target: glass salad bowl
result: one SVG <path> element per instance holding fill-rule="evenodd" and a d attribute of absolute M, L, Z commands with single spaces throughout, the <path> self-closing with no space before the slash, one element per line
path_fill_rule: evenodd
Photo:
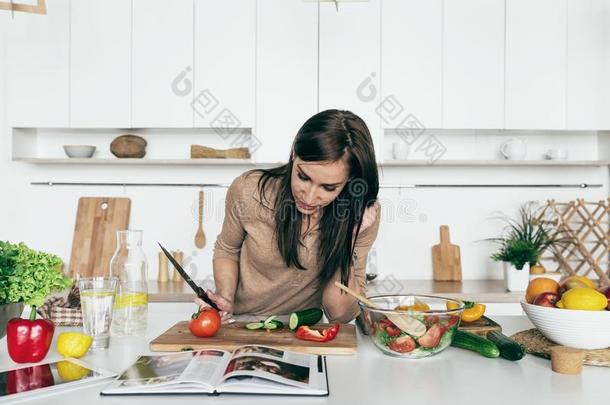
<path fill-rule="evenodd" d="M 362 311 L 362 315 L 367 332 L 376 347 L 380 349 L 384 354 L 405 358 L 422 358 L 434 355 L 440 352 L 450 345 L 456 330 L 459 324 L 464 305 L 461 301 L 439 297 L 419 295 L 381 295 L 368 297 L 369 305 L 359 302 Z"/>

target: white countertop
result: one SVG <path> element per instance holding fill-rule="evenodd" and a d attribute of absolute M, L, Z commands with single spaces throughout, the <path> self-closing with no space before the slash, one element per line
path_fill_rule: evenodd
<path fill-rule="evenodd" d="M 238 396 L 225 395 L 217 397 L 195 396 L 100 397 L 99 392 L 107 382 L 28 400 L 21 403 L 38 404 L 84 405 L 92 403 L 142 405 L 162 403 L 197 403 L 208 402 L 228 404 L 292 404 L 357 404 L 364 403 L 387 404 L 477 404 L 481 403 L 506 404 L 593 404 L 607 401 L 605 386 L 610 380 L 610 368 L 585 366 L 581 375 L 571 376 L 551 372 L 550 361 L 529 355 L 517 363 L 500 359 L 488 359 L 476 353 L 450 347 L 438 355 L 427 359 L 409 360 L 390 357 L 382 354 L 366 336 L 358 335 L 358 353 L 353 356 L 328 356 L 327 361 L 329 377 L 330 396 L 322 398 L 290 397 Z M 147 339 L 128 338 L 112 339 L 109 350 L 85 355 L 83 360 L 93 365 L 106 368 L 118 373 L 132 363 L 138 355 L 148 354 L 148 342 L 178 321 L 189 318 L 184 306 L 166 304 L 151 304 Z M 525 317 L 494 317 L 501 324 L 507 335 L 533 327 Z M 5 370 L 13 365 L 6 350 L 6 337 L 0 340 L 0 369 Z M 51 351 L 45 360 L 59 359 L 54 342 Z M 57 328 L 55 338 L 61 332 L 71 328 Z"/>

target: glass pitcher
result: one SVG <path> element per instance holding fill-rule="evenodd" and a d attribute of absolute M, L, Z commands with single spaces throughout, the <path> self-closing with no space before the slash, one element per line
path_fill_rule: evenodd
<path fill-rule="evenodd" d="M 110 262 L 110 275 L 118 278 L 119 281 L 113 309 L 113 318 L 111 326 L 111 332 L 113 336 L 144 336 L 146 332 L 148 307 L 147 270 L 147 262 L 142 247 L 142 230 L 126 230 L 117 232 L 117 247 Z"/>

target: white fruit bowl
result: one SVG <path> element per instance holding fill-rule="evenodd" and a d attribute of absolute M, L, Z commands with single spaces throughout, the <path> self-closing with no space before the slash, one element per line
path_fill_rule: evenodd
<path fill-rule="evenodd" d="M 570 310 L 540 306 L 521 301 L 521 305 L 529 319 L 544 336 L 558 344 L 570 347 L 584 349 L 601 349 L 610 347 L 610 311 L 603 310 L 599 311 Z"/>

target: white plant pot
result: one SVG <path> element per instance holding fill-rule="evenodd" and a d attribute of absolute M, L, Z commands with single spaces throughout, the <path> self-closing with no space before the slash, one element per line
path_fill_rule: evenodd
<path fill-rule="evenodd" d="M 517 270 L 511 263 L 503 262 L 504 272 L 504 277 L 506 290 L 510 292 L 519 292 L 526 291 L 528 286 L 530 277 L 529 272 L 529 264 L 524 265 L 523 269 Z"/>

